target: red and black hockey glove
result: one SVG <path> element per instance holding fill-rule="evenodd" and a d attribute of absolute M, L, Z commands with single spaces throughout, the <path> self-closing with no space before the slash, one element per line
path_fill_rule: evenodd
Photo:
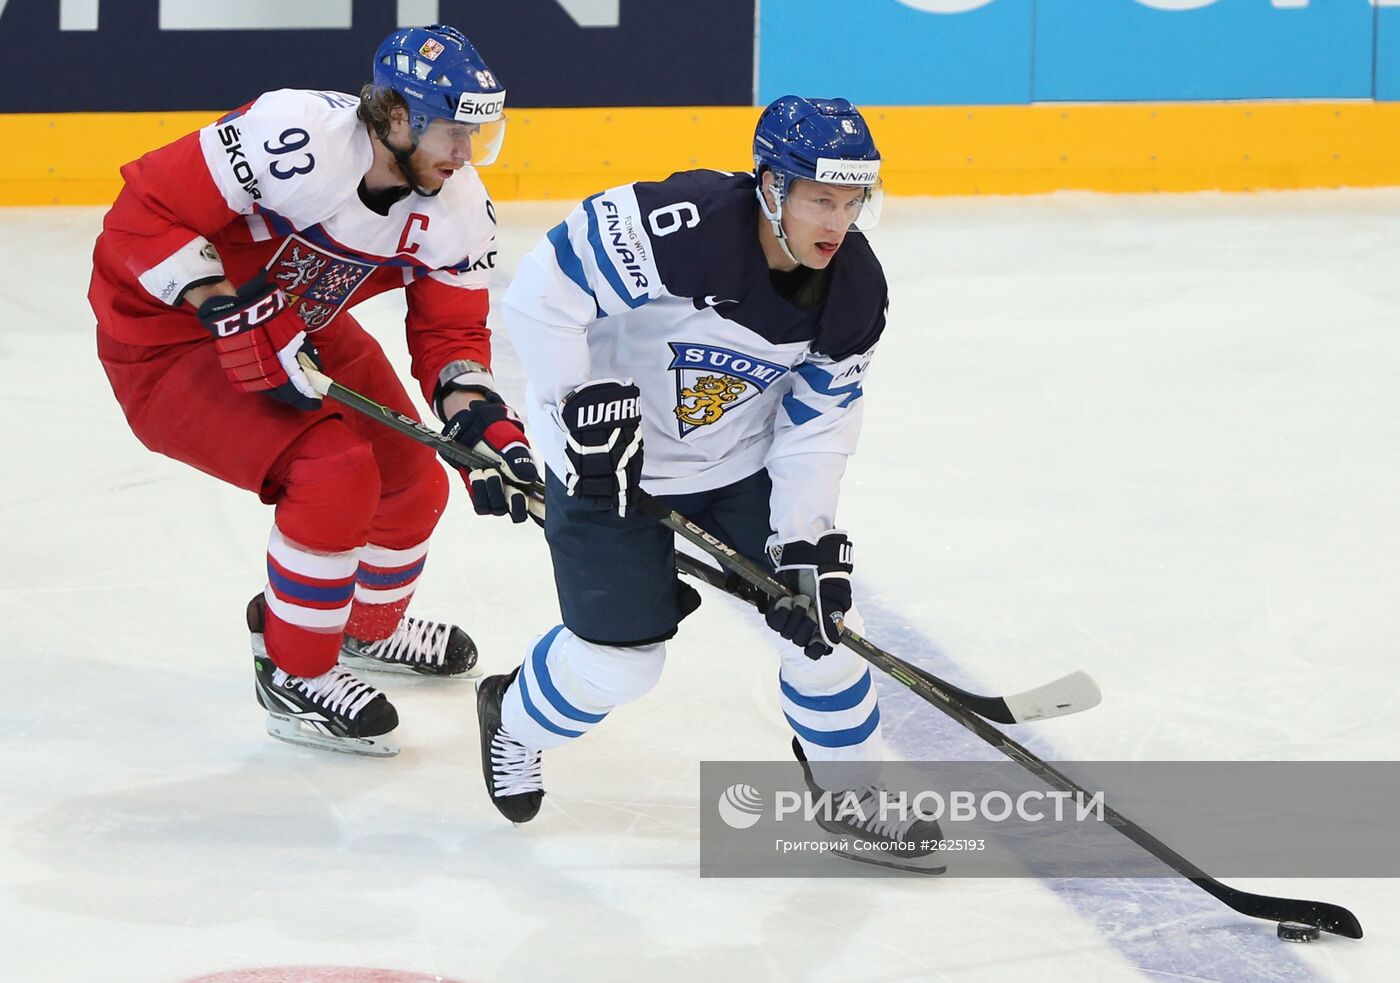
<path fill-rule="evenodd" d="M 800 647 L 810 659 L 819 659 L 828 654 L 839 644 L 844 620 L 852 602 L 851 575 L 853 568 L 851 545 L 844 531 L 830 530 L 819 537 L 815 543 L 799 540 L 778 544 L 770 548 L 770 556 L 774 564 L 776 578 L 795 593 L 771 603 L 764 614 L 771 628 Z"/>
<path fill-rule="evenodd" d="M 316 410 L 322 402 L 296 360 L 298 353 L 303 351 L 320 367 L 319 355 L 307 337 L 304 322 L 292 311 L 286 294 L 262 273 L 238 288 L 235 296 L 222 295 L 208 298 L 198 308 L 197 315 L 214 337 L 221 366 L 236 389 L 246 392 L 261 392 L 301 410 Z"/>
<path fill-rule="evenodd" d="M 495 462 L 495 467 L 487 469 L 458 469 L 462 475 L 477 514 L 509 515 L 513 523 L 519 523 L 531 518 L 542 525 L 542 520 L 520 486 L 539 482 L 539 474 L 519 417 L 494 391 L 479 390 L 483 397 L 454 414 L 447 422 L 443 432 L 450 439 Z"/>

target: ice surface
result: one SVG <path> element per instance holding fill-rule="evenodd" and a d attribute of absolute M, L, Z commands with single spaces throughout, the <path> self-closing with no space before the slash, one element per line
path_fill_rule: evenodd
<path fill-rule="evenodd" d="M 402 715 L 400 757 L 378 762 L 287 747 L 264 736 L 247 659 L 241 607 L 260 584 L 269 512 L 252 497 L 144 450 L 126 428 L 95 357 L 85 291 L 100 209 L 0 210 L 0 460 L 5 696 L 0 705 L 0 916 L 4 979 L 171 983 L 243 970 L 239 981 L 375 980 L 368 967 L 459 980 L 1192 980 L 1382 980 L 1400 958 L 1395 881 L 1255 881 L 1238 887 L 1332 900 L 1356 911 L 1369 937 L 1290 946 L 1181 881 L 702 880 L 697 876 L 698 761 L 785 757 L 769 637 L 750 612 L 714 595 L 683 628 L 660 686 L 578 745 L 546 756 L 547 799 L 539 820 L 518 830 L 502 820 L 482 793 L 470 685 L 383 677 Z M 894 306 L 868 388 L 867 430 L 846 482 L 841 519 L 858 545 L 857 587 L 872 641 L 982 692 L 1019 690 L 1081 667 L 1097 677 L 1106 699 L 1085 715 L 1014 728 L 1044 757 L 1119 759 L 1392 759 L 1400 757 L 1400 272 L 1400 192 L 892 201 L 872 239 L 888 270 Z M 466 625 L 488 671 L 507 669 L 557 616 L 546 549 L 534 529 L 475 517 L 459 487 L 438 532 L 417 608 Z M 883 679 L 886 733 L 904 756 L 987 757 L 995 753 Z M 500 285 L 566 205 L 503 203 Z M 398 298 L 378 298 L 357 311 L 404 367 Z M 522 396 L 520 365 L 504 337 L 497 342 L 497 374 L 509 399 Z"/>

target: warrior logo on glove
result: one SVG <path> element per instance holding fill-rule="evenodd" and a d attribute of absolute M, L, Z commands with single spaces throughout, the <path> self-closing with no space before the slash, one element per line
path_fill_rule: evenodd
<path fill-rule="evenodd" d="M 602 402 L 586 403 L 577 407 L 575 419 L 570 425 L 572 429 L 582 429 L 640 416 L 637 396 L 631 396 Z"/>

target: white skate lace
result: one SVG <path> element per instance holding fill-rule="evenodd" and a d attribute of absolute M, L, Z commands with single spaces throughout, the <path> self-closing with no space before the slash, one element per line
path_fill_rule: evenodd
<path fill-rule="evenodd" d="M 491 746 L 491 756 L 496 797 L 541 791 L 543 787 L 541 771 L 541 754 L 518 743 L 502 727 L 494 736 Z"/>
<path fill-rule="evenodd" d="M 361 654 L 385 661 L 439 665 L 443 664 L 451 629 L 450 625 L 412 617 L 405 617 L 390 637 L 375 642 L 361 643 Z"/>
<path fill-rule="evenodd" d="M 359 679 L 343 667 L 337 666 L 317 677 L 291 677 L 281 669 L 276 670 L 273 683 L 282 687 L 288 678 L 292 679 L 296 688 L 332 712 L 343 713 L 353 720 L 361 710 L 381 694 L 377 689 Z"/>
<path fill-rule="evenodd" d="M 901 840 L 918 817 L 912 814 L 896 819 L 882 820 L 880 806 L 885 790 L 875 785 L 868 785 L 854 791 L 858 798 L 858 803 L 861 819 L 851 818 L 852 824 L 865 831 L 891 840 Z M 902 811 L 892 805 L 888 813 L 893 816 L 900 816 Z"/>

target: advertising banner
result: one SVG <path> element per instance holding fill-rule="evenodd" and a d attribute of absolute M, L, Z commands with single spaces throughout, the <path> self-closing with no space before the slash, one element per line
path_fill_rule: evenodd
<path fill-rule="evenodd" d="M 245 0 L 0 0 L 0 58 L 9 80 L 0 92 L 0 113 L 213 110 L 237 106 L 273 87 L 301 87 L 356 92 L 369 78 L 373 49 L 395 26 L 445 22 L 463 30 L 509 90 L 512 107 L 751 105 L 753 90 L 753 0 L 706 0 L 705 4 L 577 0 Z"/>
<path fill-rule="evenodd" d="M 1036 5 L 1034 79 L 1035 99 L 1043 101 L 1248 99 L 1263 98 L 1371 98 L 1373 90 L 1373 50 L 1375 11 L 1369 0 L 1038 0 Z"/>
<path fill-rule="evenodd" d="M 844 95 L 865 105 L 963 105 L 1077 101 L 1397 98 L 1400 94 L 1400 12 L 1393 9 L 1399 0 L 869 0 L 856 6 L 832 0 L 765 0 L 760 4 L 758 94 L 760 103 L 789 91 Z M 1384 26 L 1375 51 L 1377 20 Z"/>
<path fill-rule="evenodd" d="M 1023 104 L 1032 100 L 1031 67 L 1034 0 L 871 0 L 855 5 L 834 0 L 764 0 L 760 3 L 758 101 L 762 104 L 789 92 L 826 96 L 840 95 L 862 105 L 918 105 Z"/>

